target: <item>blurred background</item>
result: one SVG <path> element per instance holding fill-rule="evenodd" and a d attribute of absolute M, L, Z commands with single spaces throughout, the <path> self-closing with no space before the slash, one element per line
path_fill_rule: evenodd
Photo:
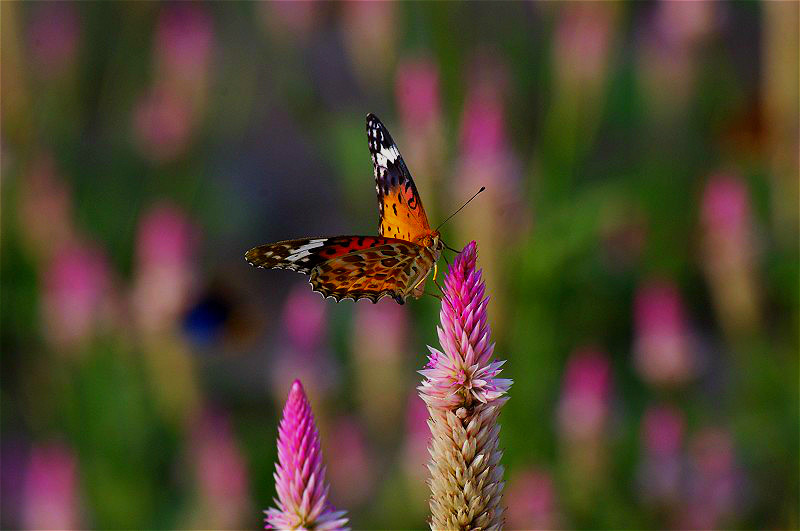
<path fill-rule="evenodd" d="M 488 288 L 496 351 L 515 382 L 501 418 L 509 528 L 798 528 L 798 3 L 639 3 L 67 3 L 2 3 L 2 417 L 2 528 L 257 528 L 273 497 L 278 416 L 293 378 L 303 379 L 320 427 L 334 505 L 348 510 L 355 529 L 424 528 L 427 515 L 425 408 L 415 392 L 428 344 L 435 345 L 439 303 L 432 296 L 404 305 L 322 301 L 296 273 L 253 269 L 242 259 L 245 249 L 265 242 L 305 236 L 377 233 L 377 208 L 363 117 L 373 111 L 386 122 L 411 170 L 434 226 L 484 184 L 488 190 L 443 229 L 446 241 L 457 248 L 475 239 Z"/>

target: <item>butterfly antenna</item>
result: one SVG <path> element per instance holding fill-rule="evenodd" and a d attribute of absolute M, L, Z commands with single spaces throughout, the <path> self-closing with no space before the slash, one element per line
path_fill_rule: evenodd
<path fill-rule="evenodd" d="M 445 248 L 457 254 L 461 253 L 457 250 L 451 247 L 442 240 L 441 240 Z M 449 263 L 448 261 L 448 265 L 449 267 Z M 446 258 L 445 259 L 446 261 Z"/>
<path fill-rule="evenodd" d="M 468 200 L 457 210 L 442 222 L 436 229 L 438 231 L 443 225 L 457 214 L 482 192 L 485 190 L 485 186 L 482 186 L 478 192 L 477 192 Z"/>

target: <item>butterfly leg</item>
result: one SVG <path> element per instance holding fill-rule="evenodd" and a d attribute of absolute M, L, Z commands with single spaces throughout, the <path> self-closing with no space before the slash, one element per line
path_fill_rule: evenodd
<path fill-rule="evenodd" d="M 445 293 L 442 287 L 435 278 L 433 280 L 435 284 L 443 294 Z"/>
<path fill-rule="evenodd" d="M 424 294 L 431 296 L 435 298 L 440 301 L 442 300 L 442 296 L 441 295 L 433 294 L 435 293 L 424 292 Z"/>

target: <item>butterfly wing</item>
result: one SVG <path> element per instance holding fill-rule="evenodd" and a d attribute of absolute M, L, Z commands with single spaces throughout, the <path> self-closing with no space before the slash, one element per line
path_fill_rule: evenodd
<path fill-rule="evenodd" d="M 418 285 L 427 275 L 433 264 L 432 256 L 422 247 L 413 243 L 395 239 L 390 243 L 348 253 L 326 261 L 318 265 L 312 270 L 310 280 L 313 290 L 322 294 L 325 298 L 333 297 L 337 302 L 348 297 L 354 300 L 366 298 L 375 303 L 382 298 L 389 296 L 402 304 L 409 295 L 420 296 L 423 290 Z"/>
<path fill-rule="evenodd" d="M 315 267 L 328 260 L 355 251 L 391 243 L 395 239 L 370 236 L 339 236 L 327 238 L 306 238 L 282 241 L 258 246 L 247 251 L 245 258 L 250 264 L 256 267 L 272 269 L 286 269 L 309 275 Z"/>
<path fill-rule="evenodd" d="M 385 126 L 374 114 L 368 114 L 366 121 L 368 143 L 373 163 L 380 215 L 379 222 L 379 233 L 383 236 L 411 241 L 431 231 L 430 226 L 417 190 L 411 175 L 397 147 Z"/>

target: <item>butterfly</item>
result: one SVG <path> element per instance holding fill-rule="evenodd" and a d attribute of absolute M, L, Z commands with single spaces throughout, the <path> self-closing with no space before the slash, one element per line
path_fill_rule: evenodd
<path fill-rule="evenodd" d="M 263 268 L 286 269 L 309 275 L 312 290 L 339 301 L 348 298 L 356 301 L 364 297 L 375 303 L 385 297 L 391 297 L 401 305 L 410 297 L 418 298 L 423 295 L 425 281 L 439 258 L 444 246 L 438 231 L 431 229 L 420 197 L 411 175 L 397 147 L 385 126 L 374 114 L 368 114 L 366 118 L 367 140 L 373 164 L 379 210 L 379 236 L 340 236 L 287 240 L 258 246 L 246 251 L 245 258 L 251 265 Z"/>

